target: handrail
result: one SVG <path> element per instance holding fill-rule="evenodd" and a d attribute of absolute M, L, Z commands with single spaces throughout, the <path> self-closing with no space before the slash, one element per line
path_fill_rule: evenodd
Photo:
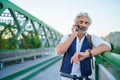
<path fill-rule="evenodd" d="M 111 64 L 115 67 L 120 70 L 120 55 L 115 53 L 107 52 L 106 52 L 101 55 L 103 59 L 110 63 Z"/>
<path fill-rule="evenodd" d="M 99 69 L 98 64 L 103 64 L 104 60 L 105 61 L 111 64 L 115 69 L 120 70 L 120 55 L 116 53 L 109 52 L 105 52 L 102 54 L 94 57 L 96 58 L 95 63 L 95 80 L 100 80 L 98 78 L 99 74 L 98 76 L 99 72 L 98 71 Z"/>

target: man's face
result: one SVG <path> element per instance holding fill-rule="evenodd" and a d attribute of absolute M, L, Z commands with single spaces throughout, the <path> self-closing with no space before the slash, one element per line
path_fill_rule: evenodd
<path fill-rule="evenodd" d="M 88 17 L 82 16 L 81 18 L 80 16 L 77 22 L 78 26 L 79 24 L 78 31 L 79 32 L 83 34 L 85 34 L 87 31 L 90 24 L 89 23 Z"/>

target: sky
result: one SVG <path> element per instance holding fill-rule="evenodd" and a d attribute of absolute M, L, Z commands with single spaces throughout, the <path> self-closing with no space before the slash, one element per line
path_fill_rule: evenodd
<path fill-rule="evenodd" d="M 119 31 L 120 33 L 120 0 L 8 0 L 10 1 L 19 7 L 23 9 L 32 15 L 41 20 L 64 35 L 66 34 L 70 34 L 71 32 L 71 28 L 74 23 L 74 19 L 78 13 L 83 12 L 87 12 L 90 16 L 92 20 L 92 23 L 89 28 L 88 33 L 91 34 L 95 34 L 99 36 L 107 36 L 110 32 L 114 32 Z"/>

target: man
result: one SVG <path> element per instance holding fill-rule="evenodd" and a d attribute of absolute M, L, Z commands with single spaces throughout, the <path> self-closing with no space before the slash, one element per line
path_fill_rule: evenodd
<path fill-rule="evenodd" d="M 87 77 L 91 75 L 92 72 L 91 67 L 91 63 L 90 61 L 92 56 L 98 55 L 104 52 L 105 51 L 110 51 L 111 49 L 111 48 L 110 44 L 95 35 L 89 35 L 88 36 L 87 31 L 92 21 L 91 20 L 91 19 L 87 13 L 83 12 L 84 13 L 79 13 L 76 17 L 74 21 L 75 21 L 75 24 L 72 26 L 71 31 L 72 29 L 72 33 L 68 35 L 65 35 L 57 46 L 56 49 L 57 54 L 62 55 L 60 54 L 64 54 L 63 61 L 62 60 L 61 70 L 60 70 L 62 74 L 75 75 L 79 77 L 79 76 L 83 76 Z M 68 78 L 63 75 L 61 75 L 61 80 L 70 80 L 72 79 Z M 92 42 L 92 46 L 91 48 L 91 44 Z M 90 38 L 87 37 L 89 36 Z M 91 43 L 90 41 L 91 38 Z"/>

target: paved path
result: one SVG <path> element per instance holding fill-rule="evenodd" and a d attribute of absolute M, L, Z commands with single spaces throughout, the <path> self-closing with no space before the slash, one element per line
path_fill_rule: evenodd
<path fill-rule="evenodd" d="M 51 56 L 47 56 L 40 58 L 35 59 L 37 60 L 30 60 L 23 62 L 25 63 L 20 64 L 16 64 L 9 66 L 5 67 L 4 69 L 0 70 L 0 79 L 7 76 L 22 70 L 37 64 L 48 59 L 53 57 L 57 55 L 49 55 Z M 20 80 L 19 76 L 18 78 L 13 79 L 15 80 Z M 56 71 L 56 70 L 55 69 L 55 71 Z M 43 70 L 43 72 L 44 72 L 44 71 Z M 52 74 L 52 73 L 51 72 L 51 74 Z M 54 74 L 54 73 L 53 72 L 53 74 Z M 56 74 L 56 73 L 55 72 L 55 74 Z M 34 78 L 35 78 L 35 77 L 34 76 Z M 37 79 L 36 78 L 36 80 L 37 80 Z M 38 78 L 38 80 L 39 80 L 39 79 Z"/>
<path fill-rule="evenodd" d="M 35 60 L 31 60 L 25 61 L 25 62 L 21 64 L 17 64 L 6 67 L 2 70 L 0 70 L 0 79 L 4 77 L 17 72 L 27 68 L 34 65 L 46 60 L 55 56 L 57 55 L 51 55 L 49 56 L 38 58 Z M 31 80 L 59 80 L 60 75 L 59 77 L 59 70 L 61 65 L 61 61 L 63 60 L 60 60 L 48 68 L 38 74 L 30 79 Z M 18 77 L 13 79 L 14 80 L 20 80 L 27 75 L 28 75 L 34 71 L 32 71 L 26 74 L 24 74 Z"/>
<path fill-rule="evenodd" d="M 59 72 L 61 61 L 62 60 L 58 61 L 58 62 L 54 64 L 50 67 L 36 76 L 29 80 L 59 80 Z"/>

